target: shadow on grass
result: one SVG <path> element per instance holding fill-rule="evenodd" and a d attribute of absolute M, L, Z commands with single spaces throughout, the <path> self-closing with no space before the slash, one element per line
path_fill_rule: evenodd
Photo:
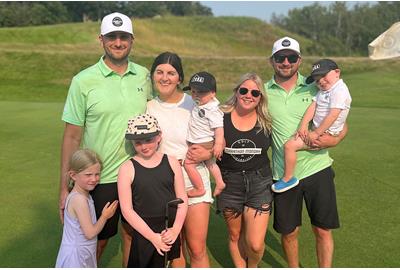
<path fill-rule="evenodd" d="M 120 237 L 120 231 L 121 229 L 119 228 L 117 235 L 116 235 L 110 239 L 109 240 L 106 248 L 103 254 L 98 263 L 98 267 L 101 268 L 110 267 L 114 268 L 118 268 L 122 266 L 122 241 Z"/>
<path fill-rule="evenodd" d="M 210 219 L 208 233 L 207 245 L 208 249 L 210 255 L 214 257 L 215 261 L 220 265 L 212 265 L 212 259 L 210 258 L 211 263 L 211 267 L 217 267 L 230 268 L 234 267 L 230 255 L 228 245 L 228 235 L 226 226 L 223 218 L 215 213 L 216 208 L 214 203 L 211 208 Z"/>
<path fill-rule="evenodd" d="M 211 267 L 215 267 L 232 268 L 234 267 L 232 260 L 230 256 L 228 245 L 228 234 L 226 225 L 224 219 L 219 215 L 215 214 L 215 205 L 212 205 L 211 211 L 209 229 L 207 245 L 210 253 L 214 258 L 219 265 L 211 265 Z M 270 225 L 269 225 L 265 243 L 266 245 L 264 254 L 261 262 L 269 266 L 278 268 L 279 267 L 286 267 L 279 261 L 284 261 L 284 257 L 280 241 L 276 235 L 272 234 L 269 230 L 273 230 L 272 225 L 272 220 L 270 217 Z M 277 256 L 272 254 L 271 251 L 272 249 L 280 258 L 278 261 Z"/>
<path fill-rule="evenodd" d="M 21 267 L 25 268 L 38 267 L 42 268 L 46 267 L 54 267 L 60 243 L 61 242 L 62 228 L 59 222 L 57 213 L 55 213 L 56 206 L 43 203 L 30 205 L 28 197 L 26 204 L 30 211 L 34 212 L 33 218 L 26 220 L 21 214 L 16 211 L 14 217 L 9 220 L 8 232 L 14 232 L 13 227 L 25 227 L 30 228 L 22 233 L 16 233 L 12 238 L 13 240 L 8 242 L 0 253 L 0 267 Z M 2 222 L 7 222 L 3 220 Z"/>
<path fill-rule="evenodd" d="M 15 215 L 7 221 L 2 219 L 3 225 L 8 223 L 8 230 L 0 233 L 11 234 L 12 241 L 8 241 L 8 243 L 2 243 L 2 247 L 0 254 L 0 268 L 54 268 L 62 236 L 62 226 L 58 218 L 57 205 L 49 204 L 49 202 L 41 203 L 29 204 L 29 198 L 27 198 L 26 206 L 32 214 L 32 218 L 28 220 L 16 211 Z M 120 247 L 120 241 L 119 237 L 113 237 L 110 242 L 99 265 L 101 267 L 109 266 L 112 259 L 118 254 Z M 18 227 L 30 228 L 22 232 L 16 233 Z"/>
<path fill-rule="evenodd" d="M 272 255 L 271 250 L 272 250 L 277 254 L 284 260 L 284 256 L 280 240 L 275 234 L 272 234 L 270 230 L 273 230 L 272 225 L 272 215 L 270 218 L 270 224 L 269 224 L 265 242 L 266 248 L 264 255 L 262 259 L 264 262 L 272 267 L 278 268 L 279 267 L 286 267 L 286 266 L 279 262 L 276 257 Z"/>

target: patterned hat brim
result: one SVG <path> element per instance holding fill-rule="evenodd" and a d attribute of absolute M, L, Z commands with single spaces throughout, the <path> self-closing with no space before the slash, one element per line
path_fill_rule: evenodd
<path fill-rule="evenodd" d="M 156 132 L 141 134 L 125 134 L 125 138 L 128 140 L 139 140 L 148 139 L 157 135 L 161 132 L 158 131 L 154 131 Z"/>

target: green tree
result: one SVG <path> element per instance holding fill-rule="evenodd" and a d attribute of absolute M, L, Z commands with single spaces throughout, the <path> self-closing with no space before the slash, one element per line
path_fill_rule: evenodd
<path fill-rule="evenodd" d="M 195 15 L 212 16 L 213 14 L 210 8 L 202 5 L 198 2 L 189 1 L 175 2 L 172 1 L 170 2 L 167 1 L 166 4 L 167 9 L 170 11 L 172 15 L 180 16 Z"/>
<path fill-rule="evenodd" d="M 69 17 L 68 12 L 64 5 L 59 2 L 0 2 L 0 26 L 4 26 L 8 27 L 13 26 L 23 26 L 32 25 L 51 24 L 60 23 L 69 21 Z"/>
<path fill-rule="evenodd" d="M 47 2 L 43 1 L 31 2 L 8 2 L 0 2 L 0 27 L 52 24 L 66 22 L 96 21 L 100 20 L 107 14 L 114 12 L 121 12 L 131 17 L 151 17 L 159 15 L 171 14 L 177 16 L 195 15 L 212 16 L 211 9 L 202 5 L 198 2 L 181 1 L 183 2 L 163 1 L 156 2 L 150 1 L 64 1 L 60 2 L 52 1 Z"/>
<path fill-rule="evenodd" d="M 348 9 L 345 2 L 335 2 L 331 4 L 326 8 L 318 4 L 317 2 L 309 6 L 290 10 L 287 16 L 278 16 L 273 13 L 271 23 L 287 30 L 304 36 L 313 40 L 314 44 L 312 47 L 316 53 L 324 55 L 368 55 L 367 46 L 373 39 L 388 28 L 392 24 L 400 20 L 400 2 L 394 1 L 387 1 L 374 4 L 366 3 L 357 3 L 352 9 Z"/>
<path fill-rule="evenodd" d="M 154 2 L 134 1 L 132 2 L 127 2 L 125 7 L 123 11 L 130 15 L 129 16 L 142 18 L 149 17 L 153 17 L 157 15 L 163 15 L 169 13 L 166 6 L 165 2 Z"/>
<path fill-rule="evenodd" d="M 31 25 L 53 24 L 65 22 L 69 21 L 68 13 L 65 7 L 62 3 L 58 2 L 34 2 L 30 12 L 31 14 Z"/>

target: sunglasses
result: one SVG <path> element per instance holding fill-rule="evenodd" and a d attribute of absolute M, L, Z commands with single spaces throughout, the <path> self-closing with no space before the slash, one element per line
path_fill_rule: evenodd
<path fill-rule="evenodd" d="M 238 93 L 239 91 L 240 95 L 245 95 L 250 91 L 251 95 L 256 98 L 257 96 L 258 98 L 261 94 L 261 91 L 253 89 L 254 90 L 250 90 L 246 88 L 244 87 L 240 88 L 239 87 Z"/>
<path fill-rule="evenodd" d="M 288 55 L 276 54 L 273 57 L 275 62 L 278 63 L 283 63 L 287 57 L 289 63 L 293 64 L 297 62 L 299 58 L 299 55 L 295 54 Z"/>

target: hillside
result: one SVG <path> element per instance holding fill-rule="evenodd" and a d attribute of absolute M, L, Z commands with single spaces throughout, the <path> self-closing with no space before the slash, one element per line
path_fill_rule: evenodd
<path fill-rule="evenodd" d="M 184 56 L 215 57 L 264 56 L 270 51 L 273 41 L 287 33 L 281 30 L 254 18 L 244 17 L 159 17 L 148 19 L 138 19 L 133 22 L 136 39 L 134 54 L 144 56 L 153 56 L 165 50 L 172 50 Z M 99 22 L 88 22 L 86 23 L 64 24 L 57 25 L 16 28 L 0 28 L 0 49 L 7 51 L 28 51 L 54 53 L 100 53 L 101 49 L 98 45 Z M 305 52 L 311 43 L 302 37 L 294 36 L 302 42 Z"/>
<path fill-rule="evenodd" d="M 134 20 L 134 30 L 136 38 L 133 51 L 131 55 L 134 61 L 149 68 L 155 56 L 164 51 L 173 51 L 182 56 L 186 78 L 200 70 L 208 70 L 216 76 L 220 93 L 231 89 L 235 81 L 241 74 L 251 71 L 258 72 L 265 80 L 272 76 L 272 69 L 267 62 L 274 40 L 285 35 L 293 36 L 300 41 L 303 57 L 302 73 L 308 73 L 312 62 L 317 59 L 318 52 L 312 51 L 314 44 L 309 40 L 292 34 L 254 18 L 246 17 L 164 17 Z M 103 52 L 98 40 L 99 22 L 82 23 L 29 27 L 0 28 L 0 55 L 1 67 L 0 78 L 2 82 L 0 90 L 0 100 L 51 101 L 63 102 L 72 76 L 84 68 L 96 63 Z M 398 68 L 398 61 L 374 62 L 366 58 L 335 58 L 340 65 L 345 64 L 344 74 L 393 70 Z"/>

